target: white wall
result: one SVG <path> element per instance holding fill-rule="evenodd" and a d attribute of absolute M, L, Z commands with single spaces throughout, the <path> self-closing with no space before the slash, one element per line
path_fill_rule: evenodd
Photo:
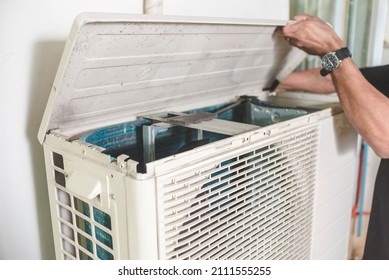
<path fill-rule="evenodd" d="M 0 259 L 46 259 L 54 257 L 51 230 L 46 182 L 42 149 L 37 140 L 37 133 L 51 87 L 67 36 L 74 18 L 78 13 L 86 11 L 98 11 L 132 13 L 142 13 L 143 5 L 142 0 L 71 0 L 63 1 L 41 0 L 0 0 L 0 93 L 2 97 L 0 104 L 0 143 L 1 151 L 0 168 L 1 172 L 0 181 Z"/>
<path fill-rule="evenodd" d="M 387 7 L 386 11 L 387 17 L 385 28 L 385 34 L 384 36 L 386 41 L 389 43 L 389 19 L 388 21 L 389 15 L 389 8 Z M 389 6 L 389 1 L 387 1 L 388 6 Z"/>
<path fill-rule="evenodd" d="M 0 92 L 3 99 L 0 103 L 0 144 L 2 155 L 0 162 L 0 200 L 0 259 L 54 259 L 47 189 L 42 148 L 37 140 L 37 133 L 66 39 L 73 20 L 78 13 L 89 11 L 133 13 L 142 13 L 143 0 L 70 0 L 64 1 L 42 0 L 0 0 Z M 218 0 L 164 0 L 164 13 L 171 14 L 234 17 L 250 17 L 282 19 L 289 19 L 289 0 L 233 0 L 228 1 Z"/>
<path fill-rule="evenodd" d="M 227 0 L 163 0 L 163 14 L 170 15 L 194 15 L 211 16 L 224 17 L 247 18 L 276 19 L 285 20 L 289 19 L 289 0 Z"/>

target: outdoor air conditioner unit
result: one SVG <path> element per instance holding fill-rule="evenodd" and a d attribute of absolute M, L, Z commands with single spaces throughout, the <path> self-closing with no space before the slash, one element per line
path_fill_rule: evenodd
<path fill-rule="evenodd" d="M 43 119 L 38 137 L 44 148 L 56 257 L 60 259 L 291 259 L 346 258 L 356 169 L 357 135 L 347 122 L 335 96 L 324 96 L 302 93 L 273 93 L 271 87 L 295 68 L 305 55 L 273 34 L 275 27 L 286 23 L 281 21 L 272 21 L 109 14 L 83 14 L 76 19 L 68 39 Z"/>

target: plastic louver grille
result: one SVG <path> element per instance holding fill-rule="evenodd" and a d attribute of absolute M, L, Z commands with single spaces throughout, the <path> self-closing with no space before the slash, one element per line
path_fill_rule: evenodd
<path fill-rule="evenodd" d="M 59 230 L 59 234 L 61 239 L 61 249 L 64 259 L 84 259 L 88 260 L 97 259 L 113 259 L 114 252 L 113 250 L 112 227 L 111 216 L 98 208 L 97 205 L 93 205 L 90 201 L 87 202 L 76 196 L 66 189 L 66 184 L 62 156 L 53 152 L 53 172 L 56 185 L 56 200 Z"/>
<path fill-rule="evenodd" d="M 159 214 L 160 226 L 160 258 L 165 259 L 308 259 L 310 255 L 313 200 L 316 171 L 317 141 L 317 127 L 311 127 L 302 131 L 290 133 L 265 144 L 252 144 L 226 159 L 216 162 L 210 161 L 197 170 L 183 174 L 168 175 L 158 179 Z"/>
<path fill-rule="evenodd" d="M 107 214 L 97 208 L 74 196 L 72 196 L 63 189 L 57 187 L 57 196 L 58 210 L 60 225 L 60 233 L 62 241 L 62 250 L 64 255 L 64 259 L 83 259 L 90 260 L 94 259 L 109 260 L 113 259 L 113 244 L 111 228 L 111 217 Z"/>

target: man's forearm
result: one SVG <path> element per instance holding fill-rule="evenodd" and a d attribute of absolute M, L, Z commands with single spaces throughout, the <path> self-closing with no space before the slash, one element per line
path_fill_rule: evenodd
<path fill-rule="evenodd" d="M 330 76 L 322 77 L 320 74 L 320 69 L 316 69 L 306 70 L 304 71 L 291 73 L 287 78 L 282 81 L 278 87 L 279 90 L 294 90 L 303 91 L 315 93 L 331 93 L 335 92 L 335 88 L 332 81 Z"/>
<path fill-rule="evenodd" d="M 342 62 L 341 67 L 333 72 L 331 75 L 342 106 L 351 123 L 379 156 L 383 158 L 389 158 L 389 146 L 388 142 L 389 136 L 389 122 L 385 121 L 389 113 L 389 99 L 369 83 L 363 76 L 360 71 L 351 59 L 347 59 Z"/>

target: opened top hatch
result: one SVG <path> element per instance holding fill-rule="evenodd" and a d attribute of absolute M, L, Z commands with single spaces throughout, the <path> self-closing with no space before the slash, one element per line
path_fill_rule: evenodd
<path fill-rule="evenodd" d="M 40 143 L 44 140 L 46 133 L 51 130 L 56 130 L 65 136 L 69 136 L 106 125 L 116 124 L 133 119 L 140 114 L 148 114 L 172 110 L 188 110 L 196 103 L 199 107 L 229 101 L 240 95 L 253 95 L 272 83 L 275 79 L 283 77 L 293 70 L 305 54 L 291 47 L 282 39 L 274 35 L 275 27 L 286 23 L 282 21 L 239 20 L 212 18 L 201 18 L 112 14 L 82 14 L 76 19 L 69 36 L 50 96 L 38 136 Z"/>

